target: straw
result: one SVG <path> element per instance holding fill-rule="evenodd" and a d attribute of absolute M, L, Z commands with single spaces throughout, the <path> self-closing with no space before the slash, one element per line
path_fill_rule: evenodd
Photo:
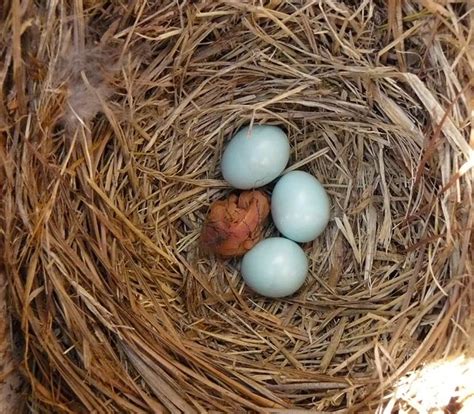
<path fill-rule="evenodd" d="M 416 396 L 394 390 L 404 375 L 433 361 L 472 351 L 473 205 L 472 78 L 472 4 L 468 2 L 283 1 L 119 2 L 94 1 L 42 2 L 12 0 L 0 8 L 0 180 L 0 237 L 5 283 L 0 285 L 1 349 L 20 355 L 19 368 L 5 375 L 20 373 L 27 389 L 22 392 L 32 412 L 234 413 L 239 412 L 370 412 L 387 407 L 410 407 Z M 277 300 L 257 296 L 242 283 L 239 260 L 220 260 L 201 254 L 198 238 L 210 204 L 232 192 L 220 175 L 219 160 L 227 142 L 243 124 L 277 124 L 287 132 L 292 150 L 290 165 L 314 174 L 323 183 L 332 201 L 332 216 L 328 228 L 317 240 L 302 246 L 310 259 L 310 271 L 304 287 L 294 296 Z M 21 339 L 13 341 L 10 327 L 14 326 Z M 271 224 L 265 234 L 277 235 Z"/>

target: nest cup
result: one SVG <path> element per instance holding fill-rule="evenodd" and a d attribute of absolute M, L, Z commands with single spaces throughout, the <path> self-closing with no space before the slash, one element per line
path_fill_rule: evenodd
<path fill-rule="evenodd" d="M 224 413 L 257 412 L 370 412 L 394 409 L 417 412 L 415 387 L 400 395 L 396 387 L 406 374 L 433 361 L 444 361 L 456 354 L 470 355 L 472 287 L 473 164 L 468 83 L 472 76 L 468 5 L 427 2 L 377 2 L 370 0 L 359 3 L 326 1 L 202 2 L 73 2 L 12 2 L 0 11 L 2 34 L 0 80 L 2 86 L 0 160 L 2 265 L 0 269 L 3 321 L 0 331 L 9 368 L 2 366 L 4 377 L 14 385 L 14 398 L 2 399 L 5 412 L 27 407 L 33 412 Z M 290 169 L 303 169 L 322 181 L 333 203 L 329 228 L 315 241 L 302 246 L 310 259 L 310 273 L 302 290 L 290 297 L 277 300 L 256 296 L 242 283 L 238 260 L 221 261 L 199 254 L 198 239 L 209 205 L 231 191 L 220 175 L 219 162 L 225 143 L 243 124 L 275 124 L 287 130 L 292 149 Z M 436 404 L 443 409 L 453 398 L 462 408 L 462 382 L 456 385 L 458 394 Z"/>

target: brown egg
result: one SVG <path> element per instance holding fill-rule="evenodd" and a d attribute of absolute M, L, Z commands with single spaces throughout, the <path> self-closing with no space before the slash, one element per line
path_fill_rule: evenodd
<path fill-rule="evenodd" d="M 202 230 L 200 239 L 201 245 L 205 251 L 213 253 L 223 257 L 241 256 L 253 247 L 257 242 L 261 240 L 264 225 L 270 211 L 270 204 L 268 196 L 261 191 L 244 191 L 238 196 L 234 194 L 229 196 L 226 200 L 220 200 L 215 202 L 211 205 L 209 214 Z"/>

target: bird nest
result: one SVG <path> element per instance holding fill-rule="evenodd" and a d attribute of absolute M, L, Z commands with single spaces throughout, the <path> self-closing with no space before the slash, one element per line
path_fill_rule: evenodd
<path fill-rule="evenodd" d="M 474 162 L 470 108 L 473 56 L 469 2 L 361 1 L 95 1 L 49 2 L 12 0 L 0 8 L 0 91 L 0 186 L 2 323 L 0 354 L 5 352 L 10 363 L 2 365 L 3 384 L 17 384 L 11 390 L 32 412 L 97 413 L 293 412 L 311 409 L 317 412 L 418 411 L 414 387 L 399 393 L 394 387 L 415 369 L 459 355 L 468 358 L 472 297 L 473 166 Z M 218 259 L 201 253 L 198 240 L 210 203 L 228 196 L 232 189 L 222 180 L 218 162 L 230 137 L 245 124 L 274 124 L 286 130 L 292 148 L 290 168 L 310 172 L 325 186 L 332 204 L 330 225 L 316 241 L 302 245 L 311 262 L 308 278 L 301 290 L 288 298 L 268 299 L 255 294 L 242 283 L 238 259 Z M 461 409 L 464 400 L 459 396 L 443 409 Z M 266 235 L 278 234 L 270 223 Z"/>

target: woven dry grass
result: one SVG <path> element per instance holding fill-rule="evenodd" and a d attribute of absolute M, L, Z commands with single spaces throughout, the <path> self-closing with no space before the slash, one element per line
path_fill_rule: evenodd
<path fill-rule="evenodd" d="M 391 388 L 401 376 L 427 362 L 469 351 L 472 309 L 473 152 L 474 138 L 470 138 L 473 54 L 470 2 L 398 1 L 195 1 L 9 1 L 1 6 L 0 69 L 0 162 L 3 259 L 9 284 L 9 316 L 22 328 L 22 370 L 28 389 L 25 395 L 32 412 L 136 412 L 295 412 L 299 410 L 372 412 L 378 407 L 402 404 Z M 231 192 L 219 174 L 219 159 L 226 140 L 241 126 L 248 123 L 273 123 L 286 128 L 292 145 L 292 167 L 312 172 L 324 184 L 333 202 L 331 225 L 319 239 L 303 247 L 311 259 L 310 275 L 302 291 L 284 300 L 266 300 L 247 290 L 240 279 L 238 260 L 218 261 L 200 254 L 197 241 L 209 204 Z"/>

